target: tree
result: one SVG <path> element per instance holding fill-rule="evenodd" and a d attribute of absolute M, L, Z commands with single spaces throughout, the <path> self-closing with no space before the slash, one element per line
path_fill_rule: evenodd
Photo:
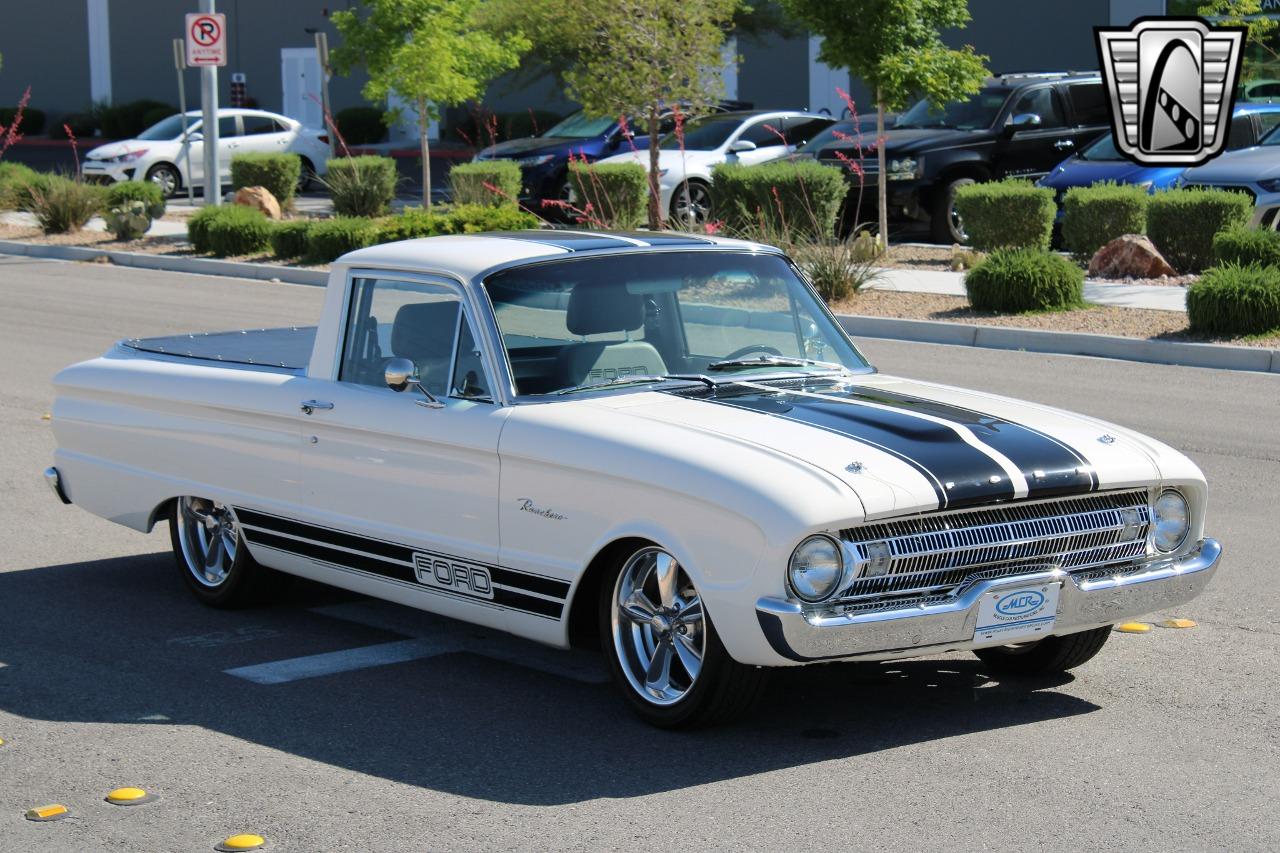
<path fill-rule="evenodd" d="M 1256 50 L 1244 50 L 1242 57 L 1242 79 L 1250 79 L 1267 74 L 1266 68 L 1280 56 L 1271 43 L 1271 36 L 1277 28 L 1277 21 L 1264 13 L 1264 0 L 1209 0 L 1198 5 L 1196 13 L 1220 25 L 1242 26 L 1246 28 L 1246 44 Z"/>
<path fill-rule="evenodd" d="M 364 0 L 368 11 L 352 9 L 333 12 L 333 21 L 344 42 L 331 53 L 332 63 L 343 74 L 360 65 L 370 76 L 362 91 L 369 101 L 379 102 L 394 94 L 415 106 L 421 147 L 424 207 L 431 204 L 428 122 L 438 116 L 439 105 L 455 105 L 480 96 L 490 79 L 517 66 L 531 42 L 517 31 L 500 38 L 480 23 L 484 0 Z"/>
<path fill-rule="evenodd" d="M 789 11 L 824 39 L 818 56 L 828 65 L 847 68 L 853 76 L 861 78 L 873 91 L 877 110 L 878 211 L 880 235 L 887 246 L 888 234 L 884 116 L 886 110 L 900 110 L 921 95 L 938 108 L 976 93 L 990 73 L 985 66 L 986 56 L 978 55 L 968 45 L 959 50 L 948 48 L 939 37 L 943 29 L 961 29 L 971 20 L 965 0 L 782 0 Z"/>
<path fill-rule="evenodd" d="M 572 4 L 556 0 L 507 0 L 514 16 L 534 38 L 536 56 L 556 56 L 570 97 L 581 103 L 588 114 L 599 117 L 629 116 L 642 123 L 649 138 L 649 184 L 648 227 L 660 229 L 666 212 L 661 209 L 658 168 L 659 121 L 665 106 L 677 104 L 690 114 L 705 110 L 723 95 L 722 50 L 741 0 L 576 0 Z"/>

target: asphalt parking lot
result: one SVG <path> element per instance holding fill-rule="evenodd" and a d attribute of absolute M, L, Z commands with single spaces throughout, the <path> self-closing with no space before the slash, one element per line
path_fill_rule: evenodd
<path fill-rule="evenodd" d="M 863 349 L 883 370 L 1057 404 L 1133 426 L 1183 449 L 1205 469 L 1212 490 L 1208 529 L 1227 548 L 1222 569 L 1204 596 L 1172 614 L 1199 622 L 1194 629 L 1113 635 L 1103 654 L 1071 676 L 1028 684 L 991 680 L 971 654 L 885 664 L 833 665 L 783 673 L 754 717 L 730 728 L 678 735 L 650 730 L 628 715 L 592 654 L 557 652 L 435 617 L 301 582 L 278 606 L 234 612 L 204 609 L 190 597 L 170 558 L 167 530 L 143 536 L 57 503 L 40 478 L 54 445 L 48 421 L 53 373 L 125 336 L 315 322 L 320 289 L 0 256 L 0 739 L 0 851 L 205 851 L 233 832 L 260 832 L 275 851 L 700 849 L 1082 850 L 1087 849 L 1280 850 L 1279 611 L 1274 546 L 1280 465 L 1280 377 L 1100 360 L 871 341 Z M 364 665 L 312 675 L 297 659 L 370 647 L 384 649 Z M 127 809 L 103 802 L 107 790 L 137 784 L 159 795 L 157 801 Z M 24 821 L 23 811 L 48 802 L 68 805 L 71 818 L 49 824 Z"/>

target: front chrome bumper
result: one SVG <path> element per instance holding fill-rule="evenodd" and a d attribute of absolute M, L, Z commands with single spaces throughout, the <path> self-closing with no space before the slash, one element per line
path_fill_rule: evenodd
<path fill-rule="evenodd" d="M 1053 634 L 1062 635 L 1097 628 L 1184 603 L 1199 595 L 1216 571 L 1222 548 L 1216 540 L 1204 539 L 1197 550 L 1179 559 L 1154 563 L 1143 573 L 1081 580 L 1059 570 L 980 582 L 945 604 L 863 613 L 828 615 L 808 613 L 795 601 L 763 596 L 756 604 L 757 619 L 766 638 L 778 655 L 798 663 L 842 659 L 893 659 L 975 647 L 974 636 L 981 597 L 992 590 L 1056 581 L 1062 582 Z"/>

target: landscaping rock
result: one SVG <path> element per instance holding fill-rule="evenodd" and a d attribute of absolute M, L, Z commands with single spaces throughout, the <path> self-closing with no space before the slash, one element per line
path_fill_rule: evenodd
<path fill-rule="evenodd" d="M 1088 267 L 1088 276 L 1108 279 L 1129 278 L 1148 279 L 1177 274 L 1148 238 L 1141 235 L 1129 234 L 1116 238 L 1100 248 L 1093 256 Z"/>
<path fill-rule="evenodd" d="M 251 186 L 242 188 L 236 192 L 233 200 L 235 204 L 256 208 L 269 218 L 275 220 L 280 220 L 282 216 L 280 205 L 274 195 L 265 188 L 260 186 Z"/>

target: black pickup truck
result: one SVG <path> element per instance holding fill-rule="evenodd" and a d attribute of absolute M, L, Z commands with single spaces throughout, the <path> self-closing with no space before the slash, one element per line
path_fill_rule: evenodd
<path fill-rule="evenodd" d="M 1041 178 L 1057 164 L 1109 129 L 1110 123 L 1104 87 L 1097 72 L 1006 73 L 990 79 L 976 95 L 938 111 L 923 99 L 898 117 L 885 133 L 889 212 L 892 220 L 930 220 L 933 239 L 945 243 L 964 242 L 963 228 L 953 208 L 955 189 L 970 183 L 1010 177 Z M 848 225 L 875 220 L 877 165 L 874 131 L 857 136 L 856 124 L 846 120 L 819 134 L 805 148 L 817 161 L 844 169 L 852 185 L 845 220 Z M 860 159 L 866 182 L 860 189 L 856 171 L 848 167 L 849 159 Z"/>

